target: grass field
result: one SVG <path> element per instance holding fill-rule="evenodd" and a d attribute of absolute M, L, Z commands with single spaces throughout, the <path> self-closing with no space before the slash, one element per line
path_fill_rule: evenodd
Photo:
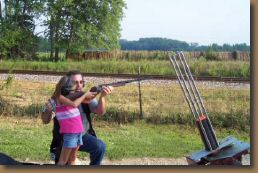
<path fill-rule="evenodd" d="M 203 99 L 211 120 L 214 121 L 214 126 L 221 128 L 232 128 L 247 131 L 249 131 L 250 125 L 250 88 L 241 89 L 234 89 L 222 87 L 212 88 L 201 84 L 197 86 Z M 149 84 L 144 84 L 142 87 L 142 97 L 144 118 L 147 122 L 155 124 L 166 124 L 173 123 L 182 124 L 190 126 L 194 125 L 190 111 L 179 86 L 172 84 L 167 85 L 163 84 L 157 86 Z M 51 83 L 28 82 L 18 81 L 12 81 L 8 88 L 1 91 L 0 101 L 1 105 L 0 110 L 0 115 L 6 116 L 10 115 L 21 116 L 26 116 L 37 117 L 39 114 L 44 103 L 51 95 L 54 89 L 55 84 Z M 104 117 L 96 118 L 107 121 L 114 121 L 118 123 L 129 123 L 139 119 L 138 85 L 133 84 L 122 87 L 116 88 L 112 94 L 106 98 L 109 109 L 108 109 Z M 87 88 L 89 89 L 92 83 L 88 83 Z"/>
<path fill-rule="evenodd" d="M 107 113 L 102 117 L 93 119 L 98 135 L 107 145 L 107 150 L 106 157 L 112 159 L 116 159 L 138 157 L 182 157 L 203 148 L 201 140 L 182 93 L 178 85 L 142 85 L 143 107 L 144 119 L 139 121 L 139 110 L 137 85 L 128 85 L 124 87 L 116 88 L 112 94 L 106 98 L 108 106 Z M 3 152 L 17 159 L 24 160 L 46 161 L 49 160 L 49 147 L 51 136 L 52 123 L 47 125 L 42 125 L 39 114 L 44 103 L 52 93 L 54 88 L 54 84 L 48 83 L 31 82 L 10 80 L 8 84 L 0 90 L 0 152 Z M 211 120 L 219 139 L 232 135 L 241 140 L 248 142 L 250 141 L 250 89 L 213 88 L 200 85 L 198 87 L 203 98 Z M 80 153 L 79 158 L 89 157 L 87 154 Z M 2 87 L 6 81 L 0 81 Z M 93 84 L 88 84 L 88 88 Z"/>
<path fill-rule="evenodd" d="M 104 59 L 102 60 L 99 60 L 90 60 L 77 62 L 75 61 L 47 62 L 33 61 L 8 61 L 2 60 L 0 64 L 0 69 L 15 70 L 38 70 L 61 71 L 67 71 L 75 69 L 82 71 L 80 72 L 99 73 L 108 73 L 137 74 L 140 65 L 141 69 L 141 73 L 144 74 L 174 75 L 175 73 L 169 61 L 170 60 L 151 60 L 153 61 L 145 60 L 134 61 L 122 60 L 109 59 L 111 60 Z M 250 77 L 250 62 L 246 61 L 208 61 L 204 59 L 190 59 L 188 63 L 193 74 L 199 76 L 211 76 L 234 77 L 243 77 L 247 78 Z"/>

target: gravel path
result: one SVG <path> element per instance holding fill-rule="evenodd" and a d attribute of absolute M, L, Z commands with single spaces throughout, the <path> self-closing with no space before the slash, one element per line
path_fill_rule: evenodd
<path fill-rule="evenodd" d="M 250 89 L 250 84 L 248 83 L 228 83 L 224 82 L 206 81 L 196 81 L 197 85 L 201 85 L 207 88 L 219 88 L 224 87 L 222 88 L 241 89 Z M 22 81 L 44 82 L 57 83 L 61 76 L 41 75 L 34 75 L 18 74 L 14 74 L 15 80 Z M 84 77 L 84 81 L 92 83 L 95 85 L 120 81 L 125 80 L 129 80 L 127 79 L 118 78 L 104 77 Z M 143 85 L 170 85 L 176 84 L 179 85 L 177 81 L 169 80 L 145 80 L 140 83 Z M 8 74 L 0 74 L 0 80 L 4 80 L 7 78 Z"/>
<path fill-rule="evenodd" d="M 136 158 L 117 160 L 112 161 L 110 160 L 104 159 L 104 162 L 103 160 L 102 165 L 188 165 L 188 164 L 185 157 L 177 158 L 151 158 L 146 157 L 142 158 Z M 242 157 L 242 165 L 250 165 L 250 155 L 248 154 Z M 88 159 L 87 161 L 80 161 L 82 165 L 88 165 L 89 163 Z"/>
<path fill-rule="evenodd" d="M 185 157 L 177 158 L 154 158 L 144 157 L 142 158 L 133 158 L 118 160 L 110 160 L 105 158 L 102 162 L 102 165 L 163 165 L 167 166 L 172 165 L 178 166 L 176 165 L 188 165 L 188 164 Z M 246 155 L 244 155 L 242 159 L 242 165 L 250 165 L 250 155 L 248 154 Z M 79 160 L 79 162 L 77 162 L 77 165 L 89 165 L 90 160 L 87 158 L 83 160 Z M 30 162 L 40 164 L 54 164 L 54 162 L 53 161 L 49 162 L 39 163 L 40 162 L 35 162 L 28 160 L 24 161 L 26 162 Z"/>

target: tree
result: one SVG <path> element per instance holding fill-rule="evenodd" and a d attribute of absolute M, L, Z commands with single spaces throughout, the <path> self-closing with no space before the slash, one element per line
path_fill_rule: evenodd
<path fill-rule="evenodd" d="M 73 52 L 81 52 L 86 49 L 99 48 L 110 50 L 119 48 L 120 28 L 120 21 L 123 15 L 123 9 L 125 8 L 125 4 L 124 0 L 4 0 L 4 12 L 0 11 L 0 55 L 9 58 L 15 58 L 34 57 L 37 44 L 40 39 L 38 37 L 34 32 L 35 28 L 35 20 L 41 15 L 45 17 L 44 25 L 48 27 L 45 33 L 50 43 L 51 58 L 58 62 L 59 57 L 58 56 L 60 51 Z"/>
<path fill-rule="evenodd" d="M 39 36 L 38 39 L 39 39 L 39 43 L 37 47 L 37 52 L 48 52 L 50 50 L 50 46 L 49 41 L 48 39 L 41 36 Z"/>
<path fill-rule="evenodd" d="M 1 0 L 0 3 L 0 21 L 2 21 L 2 9 Z"/>
<path fill-rule="evenodd" d="M 54 0 L 47 0 L 47 6 L 46 13 L 47 19 L 45 23 L 48 27 L 47 33 L 52 49 L 52 51 L 55 50 L 55 61 L 59 60 L 58 59 L 58 54 L 60 49 L 66 49 L 66 55 L 75 52 L 81 52 L 86 49 L 99 48 L 104 48 L 108 50 L 117 48 L 119 47 L 120 29 L 120 21 L 123 15 L 123 8 L 125 8 L 125 4 L 123 0 Z"/>
<path fill-rule="evenodd" d="M 182 50 L 188 50 L 189 48 L 189 44 L 185 42 L 181 41 L 164 38 L 161 38 L 156 37 L 152 38 L 141 38 L 137 41 L 132 41 L 122 40 L 120 41 L 121 47 L 124 50 L 150 50 L 148 51 L 157 50 L 169 51 Z"/>
<path fill-rule="evenodd" d="M 35 49 L 37 42 L 37 38 L 34 34 L 35 25 L 33 20 L 38 17 L 42 8 L 41 0 L 5 0 L 4 3 L 5 8 L 4 9 L 4 13 L 2 13 L 1 21 L 0 26 L 0 52 L 1 56 L 14 59 L 19 58 L 23 58 L 28 57 L 33 58 L 35 54 Z"/>
<path fill-rule="evenodd" d="M 228 44 L 223 44 L 222 48 L 224 52 L 225 51 L 232 51 L 232 46 Z"/>
<path fill-rule="evenodd" d="M 210 46 L 197 45 L 199 44 L 197 43 L 190 43 L 190 45 L 187 43 L 183 41 L 176 40 L 164 38 L 160 38 L 156 37 L 157 38 L 141 38 L 137 41 L 128 41 L 124 39 L 120 40 L 121 49 L 124 50 L 148 50 L 152 51 L 153 50 L 174 51 L 184 50 L 185 51 L 208 51 L 212 50 L 212 52 L 217 51 L 250 51 L 250 46 L 246 45 L 245 43 L 241 44 L 236 44 L 232 46 L 228 44 L 223 44 L 223 46 L 217 45 L 219 44 L 214 43 Z"/>

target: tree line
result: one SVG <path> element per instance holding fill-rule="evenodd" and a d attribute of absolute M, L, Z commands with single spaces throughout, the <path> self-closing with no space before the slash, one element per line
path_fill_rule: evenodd
<path fill-rule="evenodd" d="M 86 49 L 103 48 L 107 50 L 110 50 L 119 48 L 120 28 L 120 22 L 123 16 L 123 11 L 126 6 L 124 0 L 4 0 L 0 2 L 0 58 L 16 59 L 19 58 L 33 58 L 40 47 L 44 44 L 49 44 L 50 58 L 58 62 L 60 51 L 65 51 L 66 53 L 83 51 Z M 47 28 L 43 34 L 47 41 L 39 37 L 40 33 L 35 33 L 36 22 L 43 18 L 41 25 Z"/>
<path fill-rule="evenodd" d="M 219 45 L 215 43 L 212 44 L 207 46 L 201 45 L 196 44 L 198 43 L 192 43 L 188 44 L 187 42 L 175 40 L 164 38 L 141 38 L 137 41 L 130 41 L 123 39 L 119 40 L 119 45 L 121 50 L 138 50 L 157 51 L 155 50 L 162 51 L 179 51 L 177 50 L 186 51 L 199 51 L 214 52 L 212 51 L 220 52 L 224 52 L 245 51 L 250 51 L 250 45 L 249 47 L 246 43 L 236 44 L 232 44 L 234 45 L 227 44 Z M 40 37 L 40 42 L 38 50 L 40 52 L 47 52 L 50 50 L 50 46 L 49 41 L 47 38 Z M 96 50 L 100 50 L 101 49 L 94 49 Z"/>
<path fill-rule="evenodd" d="M 137 41 L 120 40 L 120 45 L 122 50 L 146 50 L 153 51 L 157 50 L 168 51 L 176 51 L 180 50 L 185 51 L 211 51 L 209 50 L 216 51 L 250 51 L 250 45 L 249 47 L 246 43 L 236 44 L 232 44 L 234 45 L 227 44 L 219 45 L 215 43 L 212 44 L 207 46 L 200 45 L 197 43 L 189 43 L 182 41 L 164 38 L 159 38 L 155 37 L 157 38 L 141 38 Z"/>

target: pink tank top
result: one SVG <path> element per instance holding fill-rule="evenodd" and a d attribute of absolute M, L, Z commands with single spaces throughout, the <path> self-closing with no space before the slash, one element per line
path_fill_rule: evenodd
<path fill-rule="evenodd" d="M 61 106 L 56 106 L 56 116 L 60 126 L 60 132 L 61 134 L 66 133 L 80 133 L 84 131 L 84 130 L 80 113 L 79 109 L 76 107 L 65 105 L 59 105 Z"/>

